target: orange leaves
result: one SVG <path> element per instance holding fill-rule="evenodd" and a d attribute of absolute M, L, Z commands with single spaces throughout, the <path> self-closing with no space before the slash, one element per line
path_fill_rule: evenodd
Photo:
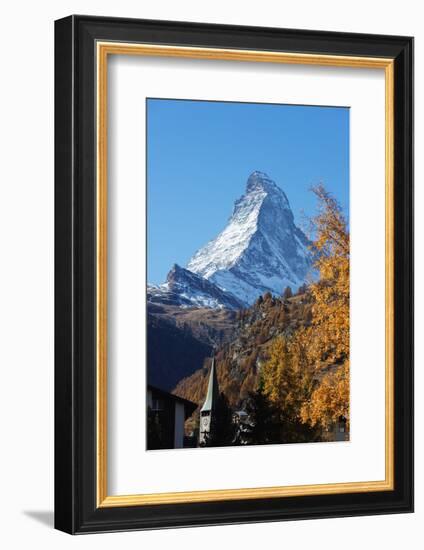
<path fill-rule="evenodd" d="M 312 310 L 312 321 L 307 334 L 310 344 L 308 351 L 309 359 L 318 381 L 309 401 L 302 407 L 302 420 L 311 422 L 313 426 L 318 423 L 327 427 L 341 416 L 349 419 L 349 373 L 350 327 L 349 307 L 350 289 L 349 266 L 350 262 L 349 245 L 349 235 L 346 222 L 337 203 L 325 190 L 322 185 L 313 189 L 319 201 L 319 214 L 314 220 L 316 235 L 315 247 L 317 251 L 315 267 L 319 272 L 319 281 L 311 285 L 311 292 L 314 302 Z"/>
<path fill-rule="evenodd" d="M 261 374 L 265 393 L 267 394 L 271 402 L 280 409 L 285 418 L 289 418 L 293 420 L 300 420 L 300 415 L 301 407 L 310 392 L 311 382 L 311 377 L 306 364 L 306 355 L 303 343 L 297 334 L 288 340 L 282 337 L 275 339 L 270 349 L 270 355 L 268 361 L 264 364 Z"/>
<path fill-rule="evenodd" d="M 335 371 L 325 374 L 319 384 L 311 395 L 311 399 L 303 404 L 301 412 L 301 417 L 304 422 L 308 422 L 313 426 L 319 424 L 327 429 L 341 417 L 349 419 L 349 365 L 347 363 Z"/>
<path fill-rule="evenodd" d="M 328 428 L 342 416 L 349 421 L 349 291 L 350 287 L 349 274 L 349 234 L 346 222 L 336 201 L 320 186 L 313 189 L 319 201 L 318 214 L 313 220 L 315 236 L 313 247 L 316 253 L 315 268 L 319 273 L 319 280 L 310 285 L 309 292 L 312 302 L 311 314 L 307 324 L 301 325 L 285 339 L 278 339 L 272 347 L 269 360 L 265 363 L 262 373 L 265 389 L 274 403 L 284 412 L 289 410 L 306 424 Z"/>

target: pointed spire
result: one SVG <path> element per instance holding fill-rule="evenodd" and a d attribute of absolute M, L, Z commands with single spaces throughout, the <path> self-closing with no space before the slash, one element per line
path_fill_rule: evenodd
<path fill-rule="evenodd" d="M 200 411 L 211 411 L 214 409 L 219 398 L 219 389 L 215 365 L 215 357 L 212 360 L 210 372 L 209 377 L 208 388 L 206 398 L 204 403 Z"/>

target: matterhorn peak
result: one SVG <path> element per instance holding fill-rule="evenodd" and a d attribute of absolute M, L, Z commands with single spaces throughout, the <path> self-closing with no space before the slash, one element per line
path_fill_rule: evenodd
<path fill-rule="evenodd" d="M 242 198 L 253 195 L 253 196 L 260 195 L 264 198 L 267 196 L 272 197 L 272 200 L 279 202 L 281 207 L 290 211 L 290 205 L 287 197 L 283 190 L 277 185 L 275 181 L 270 178 L 266 173 L 258 171 L 254 171 L 248 178 L 246 186 L 246 193 Z"/>
<path fill-rule="evenodd" d="M 295 225 L 293 213 L 286 195 L 282 189 L 264 172 L 255 171 L 248 177 L 245 194 L 235 202 L 233 212 L 226 226 L 218 236 L 203 247 L 192 257 L 187 266 L 189 270 L 209 280 L 227 292 L 231 293 L 247 304 L 251 304 L 261 294 L 268 291 L 274 294 L 280 294 L 287 285 L 296 288 L 304 283 L 311 264 L 311 255 L 308 247 L 309 241 L 301 230 Z"/>
<path fill-rule="evenodd" d="M 260 191 L 269 192 L 278 191 L 279 189 L 275 182 L 265 173 L 260 171 L 254 171 L 249 177 L 247 181 L 246 188 L 246 193 L 252 193 L 250 192 Z"/>

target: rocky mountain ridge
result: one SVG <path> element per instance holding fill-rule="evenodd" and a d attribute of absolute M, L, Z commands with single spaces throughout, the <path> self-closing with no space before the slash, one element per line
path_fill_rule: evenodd
<path fill-rule="evenodd" d="M 209 280 L 190 271 L 176 264 L 174 264 L 167 276 L 166 282 L 158 286 L 148 285 L 147 292 L 148 302 L 169 305 L 177 305 L 184 308 L 190 307 L 228 309 L 236 310 L 243 307 L 243 302 L 229 292 L 226 292 Z"/>

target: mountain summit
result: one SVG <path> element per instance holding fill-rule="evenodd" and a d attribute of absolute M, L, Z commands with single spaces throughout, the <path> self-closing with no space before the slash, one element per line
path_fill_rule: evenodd
<path fill-rule="evenodd" d="M 226 226 L 218 236 L 196 252 L 187 265 L 188 270 L 208 280 L 224 291 L 233 295 L 246 304 L 252 304 L 259 295 L 268 291 L 274 294 L 281 294 L 286 285 L 295 289 L 303 284 L 311 267 L 311 254 L 308 248 L 309 241 L 303 232 L 295 225 L 293 213 L 285 193 L 266 173 L 255 171 L 248 177 L 245 194 L 235 202 L 233 212 Z"/>

